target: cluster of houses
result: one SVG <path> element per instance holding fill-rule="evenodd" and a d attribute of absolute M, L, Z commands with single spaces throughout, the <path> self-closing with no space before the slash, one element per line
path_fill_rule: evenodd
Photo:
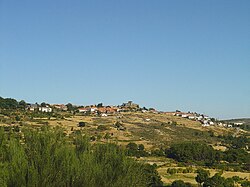
<path fill-rule="evenodd" d="M 48 105 L 42 106 L 37 105 L 39 104 L 27 104 L 26 109 L 27 110 L 31 111 L 35 112 L 33 111 L 48 112 L 52 112 L 52 108 Z"/>
<path fill-rule="evenodd" d="M 99 114 L 102 116 L 106 116 L 109 114 L 113 114 L 119 112 L 137 111 L 138 110 L 140 109 L 139 105 L 132 102 L 133 101 L 129 101 L 126 103 L 121 104 L 123 105 L 117 106 L 103 106 L 102 103 L 101 103 L 97 105 L 85 106 L 79 107 L 75 106 L 77 112 L 82 113 L 95 114 Z M 66 105 L 62 104 L 54 104 L 50 105 L 46 104 L 40 105 L 36 103 L 37 104 L 27 104 L 26 109 L 26 110 L 31 111 L 51 112 L 54 110 L 65 111 L 69 110 L 68 109 L 68 107 Z"/>
<path fill-rule="evenodd" d="M 195 113 L 193 112 L 194 113 L 189 112 L 187 113 L 179 111 L 177 111 L 172 114 L 175 116 L 179 116 L 185 118 L 189 118 L 187 119 L 198 121 L 202 123 L 202 126 L 206 127 L 208 126 L 215 125 L 215 121 L 214 119 L 202 114 Z"/>
<path fill-rule="evenodd" d="M 234 123 L 228 123 L 220 122 L 216 124 L 221 127 L 229 127 L 230 128 L 235 127 L 239 127 L 245 123 L 238 123 L 240 122 L 236 123 L 238 122 Z"/>
<path fill-rule="evenodd" d="M 140 108 L 138 104 L 133 103 L 132 101 L 128 101 L 127 103 L 123 103 L 122 105 L 118 106 L 104 106 L 101 104 L 89 106 L 84 107 L 80 107 L 78 108 L 78 112 L 83 113 L 99 114 L 104 117 L 108 115 L 109 114 L 114 114 L 120 112 L 136 111 Z"/>
<path fill-rule="evenodd" d="M 53 110 L 54 108 L 54 110 L 67 111 L 67 106 L 63 104 L 54 104 L 50 105 L 46 104 L 44 105 L 34 104 L 30 104 L 28 103 L 26 107 L 26 110 L 31 111 L 35 112 L 33 111 L 47 112 L 52 112 Z"/>
<path fill-rule="evenodd" d="M 238 127 L 244 124 L 242 123 L 227 123 L 219 121 L 217 121 L 213 118 L 211 118 L 205 115 L 196 113 L 197 112 L 189 112 L 187 113 L 179 111 L 175 111 L 177 112 L 167 112 L 165 113 L 170 113 L 174 115 L 174 116 L 178 116 L 184 118 L 201 122 L 202 126 L 205 127 L 216 125 L 222 127 L 230 128 L 234 127 Z"/>
<path fill-rule="evenodd" d="M 109 114 L 113 114 L 119 111 L 119 108 L 114 106 L 104 106 L 98 107 L 95 105 L 91 106 L 83 107 L 78 108 L 78 112 L 83 113 L 101 114 L 101 116 L 107 116 Z"/>
<path fill-rule="evenodd" d="M 81 107 L 74 106 L 77 112 L 85 114 L 95 114 L 99 115 L 103 117 L 117 113 L 122 112 L 136 111 L 140 111 L 144 113 L 146 112 L 171 114 L 175 116 L 177 116 L 188 119 L 198 121 L 205 127 L 216 125 L 222 127 L 238 127 L 244 123 L 226 123 L 218 121 L 203 114 L 195 113 L 197 112 L 182 112 L 178 110 L 174 112 L 159 112 L 153 108 L 147 109 L 145 107 L 141 108 L 138 104 L 133 103 L 132 101 L 128 101 L 128 102 L 118 106 L 105 106 L 101 103 L 97 105 L 85 106 L 79 106 Z M 60 111 L 67 111 L 69 110 L 68 105 L 60 104 L 54 104 L 50 105 L 44 103 L 40 105 L 36 103 L 37 104 L 27 104 L 26 109 L 26 110 L 33 111 L 48 112 L 52 112 L 53 110 Z M 151 119 L 146 119 L 147 122 Z"/>

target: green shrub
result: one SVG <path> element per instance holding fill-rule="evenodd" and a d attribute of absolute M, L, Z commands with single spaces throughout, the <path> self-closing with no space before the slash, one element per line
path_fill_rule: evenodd
<path fill-rule="evenodd" d="M 3 128 L 0 128 L 0 186 L 49 186 L 53 187 L 60 186 L 90 186 L 97 187 L 101 186 L 106 187 L 149 186 L 163 186 L 155 166 L 139 163 L 125 155 L 125 151 L 115 144 L 97 144 L 91 145 L 89 138 L 82 135 L 81 132 L 73 134 L 73 145 L 61 128 L 50 128 L 44 125 L 41 129 L 23 129 L 23 137 L 21 140 L 12 135 L 15 132 L 5 132 Z"/>

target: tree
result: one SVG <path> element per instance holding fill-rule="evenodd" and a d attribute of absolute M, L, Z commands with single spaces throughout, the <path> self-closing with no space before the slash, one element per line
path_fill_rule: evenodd
<path fill-rule="evenodd" d="M 234 162 L 241 163 L 245 163 L 249 162 L 250 158 L 250 154 L 246 151 L 243 149 L 228 149 L 230 150 L 226 150 L 224 156 L 225 154 L 224 159 L 227 161 L 231 163 Z"/>
<path fill-rule="evenodd" d="M 184 181 L 180 180 L 175 180 L 171 185 L 170 187 L 191 187 L 193 186 L 189 183 L 185 183 Z"/>
<path fill-rule="evenodd" d="M 242 183 L 241 181 L 241 186 L 244 187 L 249 187 L 250 185 L 250 181 L 243 181 Z"/>
<path fill-rule="evenodd" d="M 40 107 L 46 107 L 46 103 L 44 102 L 43 101 L 40 105 L 42 106 Z"/>
<path fill-rule="evenodd" d="M 25 109 L 27 105 L 27 103 L 23 100 L 22 99 L 19 103 L 19 107 L 22 109 Z"/>
<path fill-rule="evenodd" d="M 144 174 L 147 178 L 147 184 L 146 186 L 152 187 L 156 187 L 163 186 L 163 181 L 162 183 L 161 178 L 158 173 L 156 169 L 157 167 L 157 165 L 155 164 L 151 165 L 149 164 L 145 164 L 144 167 Z"/>
<path fill-rule="evenodd" d="M 3 99 L 5 98 L 0 97 L 0 108 L 9 109 L 15 109 L 17 108 L 19 104 L 15 99 L 7 98 Z"/>
<path fill-rule="evenodd" d="M 140 163 L 131 158 L 126 157 L 124 150 L 115 144 L 91 144 L 90 139 L 82 134 L 81 132 L 72 134 L 73 136 L 71 140 L 64 133 L 64 129 L 58 128 L 43 127 L 40 129 L 30 129 L 32 128 L 23 129 L 23 137 L 14 136 L 15 131 L 8 134 L 4 133 L 4 128 L 0 127 L 0 186 L 6 187 L 9 186 L 49 186 L 53 187 L 60 186 L 98 186 L 107 187 L 111 186 L 115 187 L 140 186 L 146 186 L 150 187 L 163 185 L 155 165 L 152 165 Z"/>
<path fill-rule="evenodd" d="M 226 182 L 224 177 L 223 177 L 218 173 L 217 172 L 214 176 L 208 179 L 204 182 L 203 187 L 234 187 L 230 185 L 229 184 L 228 182 L 225 186 L 225 182 Z"/>
<path fill-rule="evenodd" d="M 219 157 L 217 156 L 216 155 L 217 151 L 212 148 L 213 147 L 202 143 L 196 142 L 183 142 L 181 143 L 173 144 L 170 148 L 166 150 L 167 156 L 167 157 L 172 158 L 180 162 L 197 162 L 201 164 L 213 165 L 214 163 L 218 161 Z"/>
<path fill-rule="evenodd" d="M 69 104 L 66 104 L 67 108 L 68 111 L 72 111 L 74 108 L 72 104 L 71 103 L 67 103 Z"/>
<path fill-rule="evenodd" d="M 198 169 L 197 172 L 197 176 L 195 178 L 196 182 L 199 183 L 199 184 L 201 187 L 202 183 L 206 182 L 208 179 L 210 174 L 209 171 L 202 169 Z"/>
<path fill-rule="evenodd" d="M 144 145 L 143 144 L 139 144 L 138 149 L 140 151 L 144 151 Z"/>
<path fill-rule="evenodd" d="M 103 107 L 103 103 L 99 103 L 98 105 L 97 103 L 97 108 L 99 108 Z"/>
<path fill-rule="evenodd" d="M 126 148 L 127 146 L 127 149 L 131 150 L 135 150 L 133 151 L 138 150 L 138 147 L 136 143 L 130 142 L 131 143 L 127 144 Z"/>
<path fill-rule="evenodd" d="M 84 122 L 79 122 L 78 125 L 78 127 L 85 127 L 86 123 Z"/>

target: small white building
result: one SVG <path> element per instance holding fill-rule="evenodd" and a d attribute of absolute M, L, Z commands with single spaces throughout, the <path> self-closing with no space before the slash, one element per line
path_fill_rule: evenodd
<path fill-rule="evenodd" d="M 239 122 L 238 123 L 234 123 L 234 125 L 239 126 L 244 124 L 240 122 Z"/>
<path fill-rule="evenodd" d="M 199 121 L 200 121 L 204 118 L 202 116 L 198 116 L 195 118 Z"/>
<path fill-rule="evenodd" d="M 208 120 L 210 118 L 207 116 L 203 116 L 205 117 L 203 118 Z"/>
<path fill-rule="evenodd" d="M 38 107 L 38 105 L 36 104 L 29 104 L 26 106 L 26 110 L 33 111 L 35 111 Z"/>
<path fill-rule="evenodd" d="M 79 113 L 80 112 L 84 112 L 82 113 L 89 111 L 89 109 L 87 108 L 78 108 Z"/>
<path fill-rule="evenodd" d="M 195 116 L 188 116 L 189 119 L 195 119 Z"/>
<path fill-rule="evenodd" d="M 38 110 L 42 112 L 52 112 L 52 108 L 51 108 L 47 106 L 45 107 L 39 107 Z"/>
<path fill-rule="evenodd" d="M 209 125 L 214 125 L 214 122 L 210 121 L 209 122 L 208 121 Z"/>
<path fill-rule="evenodd" d="M 103 114 L 102 112 L 101 117 L 107 117 L 108 115 L 104 113 Z"/>
<path fill-rule="evenodd" d="M 95 108 L 90 108 L 91 113 L 92 112 L 96 112 L 98 109 L 94 107 Z"/>

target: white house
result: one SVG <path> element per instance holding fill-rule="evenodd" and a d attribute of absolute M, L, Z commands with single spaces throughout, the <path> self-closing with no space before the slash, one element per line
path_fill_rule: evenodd
<path fill-rule="evenodd" d="M 45 107 L 39 107 L 38 110 L 42 112 L 52 112 L 52 108 L 51 108 L 47 106 Z"/>
<path fill-rule="evenodd" d="M 223 127 L 223 123 L 219 122 L 221 123 L 218 123 L 218 126 Z"/>
<path fill-rule="evenodd" d="M 234 125 L 239 126 L 244 124 L 239 122 L 238 123 L 234 123 Z"/>
<path fill-rule="evenodd" d="M 86 112 L 90 110 L 87 108 L 78 108 L 78 111 L 81 112 Z"/>
<path fill-rule="evenodd" d="M 98 109 L 94 107 L 95 108 L 90 108 L 90 111 L 93 112 L 97 111 Z"/>
<path fill-rule="evenodd" d="M 28 104 L 26 108 L 26 110 L 33 111 L 35 111 L 38 107 L 38 105 L 36 104 Z"/>
<path fill-rule="evenodd" d="M 195 119 L 195 116 L 188 116 L 189 119 Z"/>
<path fill-rule="evenodd" d="M 107 117 L 108 115 L 104 113 L 102 113 L 101 116 L 103 117 Z"/>
<path fill-rule="evenodd" d="M 209 121 L 208 120 L 204 120 L 203 123 L 204 124 L 209 124 Z"/>
<path fill-rule="evenodd" d="M 199 121 L 200 121 L 204 118 L 201 116 L 199 116 L 195 118 Z"/>
<path fill-rule="evenodd" d="M 182 113 L 181 117 L 185 118 L 189 116 L 187 114 L 183 114 Z"/>
<path fill-rule="evenodd" d="M 214 125 L 214 122 L 210 121 L 209 122 L 210 125 Z"/>

